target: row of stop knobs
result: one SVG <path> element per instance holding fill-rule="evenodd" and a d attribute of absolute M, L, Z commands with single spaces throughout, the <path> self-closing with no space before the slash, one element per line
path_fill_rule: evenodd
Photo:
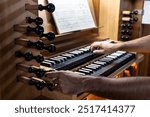
<path fill-rule="evenodd" d="M 45 50 L 51 53 L 56 51 L 56 48 L 54 44 L 46 44 L 42 41 L 45 39 L 51 41 L 55 39 L 55 35 L 53 32 L 45 33 L 44 32 L 44 28 L 42 27 L 43 23 L 43 19 L 40 17 L 33 18 L 31 17 L 26 17 L 25 20 L 26 24 L 30 24 L 28 25 L 14 25 L 14 31 L 16 31 L 22 33 L 26 35 L 38 37 L 41 38 L 37 41 L 32 41 L 29 39 L 21 37 L 22 38 L 16 38 L 15 41 L 16 44 L 22 46 L 33 49 L 40 50 Z M 54 85 L 52 82 L 42 79 L 47 71 L 46 70 L 36 66 L 32 65 L 27 65 L 20 63 L 19 62 L 16 66 L 18 70 L 20 70 L 30 74 L 34 74 L 32 77 L 28 77 L 20 75 L 16 76 L 18 80 L 29 84 L 35 86 L 38 90 L 42 90 L 45 87 L 47 87 L 50 91 L 54 89 Z M 20 58 L 24 58 L 27 61 L 35 60 L 36 62 L 41 63 L 43 60 L 44 62 L 44 57 L 41 55 L 34 55 L 31 51 L 29 52 L 24 52 L 20 50 L 19 50 L 15 52 L 15 56 Z M 41 5 L 33 5 L 27 4 L 25 5 L 25 9 L 29 11 L 36 10 L 41 10 L 39 11 L 45 10 L 50 13 L 53 13 L 55 10 L 55 5 L 51 3 L 49 3 L 49 4 L 45 6 Z"/>
<path fill-rule="evenodd" d="M 129 11 L 127 10 L 128 11 L 124 10 L 122 13 L 123 17 L 122 18 L 121 29 L 120 33 L 121 33 L 120 39 L 123 41 L 127 41 L 130 40 L 131 36 L 132 36 L 133 24 L 138 21 L 137 14 L 138 16 L 138 10 Z"/>

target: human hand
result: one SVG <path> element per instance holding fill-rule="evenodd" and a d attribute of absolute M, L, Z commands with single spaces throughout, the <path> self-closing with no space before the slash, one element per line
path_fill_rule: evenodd
<path fill-rule="evenodd" d="M 98 41 L 91 44 L 91 51 L 92 49 L 93 53 L 100 54 L 107 54 L 112 53 L 118 50 L 119 50 L 120 45 L 118 44 L 120 43 L 111 43 L 107 41 Z"/>
<path fill-rule="evenodd" d="M 56 90 L 57 90 L 63 93 L 68 94 L 78 94 L 84 92 L 85 89 L 84 84 L 83 82 L 85 78 L 83 77 L 85 76 L 83 76 L 78 73 L 73 72 L 69 71 L 57 71 L 53 72 L 50 72 L 46 73 L 46 77 L 50 78 L 54 78 L 54 81 L 53 81 L 56 86 L 57 83 Z"/>

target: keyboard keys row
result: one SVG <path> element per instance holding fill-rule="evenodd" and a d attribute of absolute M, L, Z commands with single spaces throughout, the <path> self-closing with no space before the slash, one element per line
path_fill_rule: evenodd
<path fill-rule="evenodd" d="M 51 67 L 55 69 L 69 69 L 74 67 L 75 66 L 82 64 L 91 60 L 101 55 L 96 55 L 91 52 L 90 50 L 90 46 L 85 46 L 87 47 L 83 47 L 69 52 L 61 54 L 57 56 L 50 58 L 46 60 L 42 63 L 40 64 L 48 67 Z"/>
<path fill-rule="evenodd" d="M 129 59 L 132 59 L 133 54 L 128 53 L 124 51 L 118 51 L 116 52 L 111 54 L 97 60 L 92 63 L 81 68 L 76 71 L 82 73 L 86 75 L 91 75 L 95 73 L 95 72 L 99 72 L 99 75 L 105 74 L 109 74 L 115 70 L 116 69 L 117 69 L 122 65 L 129 61 Z"/>

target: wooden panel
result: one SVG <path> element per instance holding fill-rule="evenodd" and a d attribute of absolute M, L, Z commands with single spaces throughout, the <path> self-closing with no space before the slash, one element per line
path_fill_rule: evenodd
<path fill-rule="evenodd" d="M 120 24 L 122 23 L 121 19 L 122 21 L 122 11 L 125 10 L 130 10 L 131 11 L 136 9 L 141 10 L 142 10 L 143 4 L 143 0 L 131 0 L 133 1 L 129 0 L 121 0 L 120 9 L 120 17 L 119 24 L 119 28 L 118 33 L 119 31 L 118 36 L 118 40 L 120 40 L 120 31 L 121 29 Z M 140 37 L 140 33 L 141 29 L 140 31 L 141 27 L 141 14 L 140 14 L 136 17 L 138 17 L 138 21 L 133 24 L 133 27 L 131 39 L 135 39 L 139 37 Z"/>
<path fill-rule="evenodd" d="M 18 83 L 16 77 L 18 73 L 18 71 L 16 71 L 16 63 L 21 62 L 26 62 L 22 59 L 17 59 L 15 56 L 15 52 L 16 50 L 20 50 L 27 51 L 28 49 L 29 48 L 24 48 L 21 46 L 19 46 L 15 45 L 15 38 L 17 38 L 23 36 L 22 34 L 15 32 L 14 31 L 13 26 L 16 24 L 20 24 L 25 22 L 26 15 L 27 16 L 31 16 L 35 17 L 35 14 L 28 12 L 25 11 L 25 3 L 37 4 L 37 0 L 1 0 L 0 3 L 0 62 L 0 72 L 1 70 L 0 77 L 0 89 L 1 95 L 0 99 L 32 99 L 36 97 L 41 93 L 34 88 L 19 82 Z M 40 52 L 35 52 L 38 53 Z"/>
<path fill-rule="evenodd" d="M 100 18 L 99 20 L 100 24 L 100 36 L 106 38 L 110 38 L 114 40 L 117 40 L 118 38 L 118 28 L 119 14 L 120 4 L 120 0 L 115 0 L 115 3 L 114 0 L 100 0 L 100 14 L 99 12 Z"/>

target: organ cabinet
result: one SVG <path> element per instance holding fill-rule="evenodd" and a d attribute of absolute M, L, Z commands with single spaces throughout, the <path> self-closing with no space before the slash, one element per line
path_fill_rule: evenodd
<path fill-rule="evenodd" d="M 90 50 L 90 44 L 95 41 L 101 41 L 106 40 L 112 43 L 116 43 L 118 41 L 126 41 L 140 37 L 141 30 L 141 26 L 140 22 L 141 18 L 141 10 L 142 8 L 140 0 L 135 1 L 125 0 L 116 0 L 115 2 L 112 0 L 88 0 L 88 4 L 96 27 L 88 29 L 81 30 L 60 34 L 56 23 L 56 19 L 54 19 L 54 14 L 57 8 L 53 2 L 48 2 L 48 0 L 2 0 L 0 3 L 0 73 L 0 99 L 70 99 L 94 99 L 93 96 L 89 98 L 89 94 L 85 93 L 76 95 L 69 95 L 63 94 L 54 90 L 54 85 L 52 81 L 44 78 L 44 74 L 48 71 L 61 70 L 69 70 L 77 72 L 83 75 L 98 75 L 113 77 L 113 78 L 130 74 L 137 75 L 138 65 L 143 59 L 143 55 L 138 55 L 135 53 L 131 53 L 123 51 L 118 51 L 114 53 L 107 55 L 99 55 L 93 54 Z"/>

